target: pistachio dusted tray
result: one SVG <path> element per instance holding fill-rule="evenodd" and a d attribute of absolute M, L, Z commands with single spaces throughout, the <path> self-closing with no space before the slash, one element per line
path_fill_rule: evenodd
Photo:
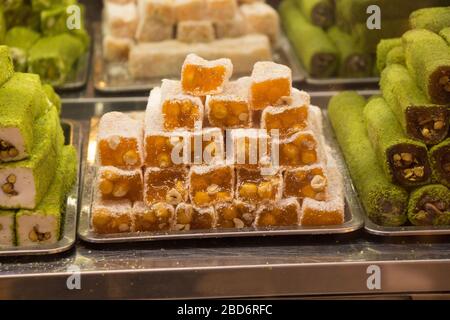
<path fill-rule="evenodd" d="M 56 254 L 68 250 L 74 245 L 76 238 L 76 231 L 78 204 L 79 178 L 79 164 L 77 170 L 76 182 L 69 193 L 65 202 L 65 210 L 62 215 L 61 226 L 61 232 L 59 240 L 53 244 L 46 244 L 15 246 L 0 246 L 0 256 L 15 256 L 38 255 Z M 61 125 L 63 129 L 65 140 L 65 144 L 74 146 L 78 155 L 77 160 L 80 165 L 81 145 L 81 127 L 76 121 L 66 120 L 62 120 Z M 37 240 L 41 241 L 41 235 L 43 240 L 47 235 L 37 232 L 28 234 L 30 241 Z M 25 210 L 22 214 L 26 214 Z"/>

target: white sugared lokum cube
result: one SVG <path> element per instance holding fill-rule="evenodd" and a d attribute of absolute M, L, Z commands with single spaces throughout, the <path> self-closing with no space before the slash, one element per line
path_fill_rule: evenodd
<path fill-rule="evenodd" d="M 225 84 L 227 83 L 233 72 L 233 66 L 230 60 L 225 58 L 210 61 L 206 60 L 195 54 L 189 54 L 183 64 L 181 75 L 181 83 L 183 92 L 197 96 L 202 96 L 221 93 Z"/>
<path fill-rule="evenodd" d="M 202 20 L 207 19 L 207 8 L 205 0 L 174 0 L 174 5 L 176 17 L 178 22 L 186 20 Z"/>
<path fill-rule="evenodd" d="M 207 43 L 213 41 L 215 38 L 214 28 L 212 22 L 208 20 L 187 20 L 183 21 L 180 21 L 177 26 L 177 40 L 188 43 Z"/>
<path fill-rule="evenodd" d="M 278 39 L 280 31 L 279 28 L 279 18 L 278 14 L 274 8 L 267 4 L 256 2 L 258 3 L 246 4 L 242 5 L 240 8 L 245 20 L 247 21 L 248 29 L 249 33 L 259 33 L 267 35 L 271 40 L 272 43 L 276 43 Z"/>
<path fill-rule="evenodd" d="M 121 38 L 115 37 L 111 35 L 105 35 L 103 39 L 103 55 L 106 60 L 114 62 L 119 61 L 124 61 L 128 60 L 129 52 L 134 43 L 133 39 L 129 38 Z"/>
<path fill-rule="evenodd" d="M 237 11 L 237 0 L 206 0 L 208 16 L 208 18 L 214 21 L 224 21 L 231 20 L 235 15 Z"/>
<path fill-rule="evenodd" d="M 214 22 L 216 33 L 217 38 L 233 38 L 242 36 L 247 33 L 247 23 L 240 11 L 237 11 L 235 16 L 228 20 L 218 21 Z"/>
<path fill-rule="evenodd" d="M 137 41 L 142 42 L 157 42 L 174 38 L 174 26 L 171 24 L 167 24 L 157 19 L 151 18 L 141 18 L 136 31 L 136 37 Z"/>
<path fill-rule="evenodd" d="M 97 156 L 98 163 L 103 166 L 113 166 L 125 169 L 140 168 L 143 163 L 142 136 L 143 134 L 143 121 L 135 119 L 121 112 L 110 112 L 103 115 L 99 123 L 97 147 L 98 151 Z"/>
<path fill-rule="evenodd" d="M 292 78 L 292 73 L 289 67 L 269 61 L 263 61 L 255 63 L 251 76 L 252 80 L 250 88 L 250 99 L 251 107 L 255 110 L 260 110 L 270 106 L 274 106 L 283 103 L 282 98 L 291 96 Z"/>
<path fill-rule="evenodd" d="M 156 20 L 166 25 L 172 25 L 176 23 L 175 0 L 138 0 L 138 4 L 139 12 L 141 15 L 140 19 L 151 19 Z"/>
<path fill-rule="evenodd" d="M 215 95 L 210 95 L 207 97 L 205 106 L 208 120 L 211 125 L 225 129 L 228 128 L 248 128 L 252 126 L 252 112 L 249 106 L 248 93 L 250 82 L 250 77 L 244 77 L 237 80 L 229 82 L 225 85 L 222 93 Z"/>
<path fill-rule="evenodd" d="M 124 5 L 107 2 L 104 9 L 105 20 L 106 26 L 112 36 L 116 37 L 133 38 L 135 34 L 138 22 L 138 17 L 137 8 L 134 3 L 124 4 Z"/>

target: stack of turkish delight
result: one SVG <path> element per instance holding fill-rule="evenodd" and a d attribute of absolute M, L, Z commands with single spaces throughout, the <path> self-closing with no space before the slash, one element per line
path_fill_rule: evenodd
<path fill-rule="evenodd" d="M 150 231 L 159 232 L 223 228 L 251 228 L 330 225 L 344 223 L 344 207 L 343 182 L 323 140 L 321 110 L 309 103 L 309 94 L 292 88 L 291 71 L 288 67 L 268 61 L 255 63 L 251 76 L 229 81 L 234 67 L 230 59 L 207 60 L 190 53 L 182 65 L 181 80 L 163 80 L 161 86 L 151 90 L 144 120 L 135 115 L 116 112 L 107 113 L 101 118 L 98 130 L 97 153 L 98 171 L 91 214 L 91 224 L 96 233 L 108 233 Z"/>
<path fill-rule="evenodd" d="M 231 59 L 236 73 L 248 73 L 255 62 L 271 59 L 271 44 L 276 45 L 279 35 L 279 18 L 277 12 L 270 6 L 261 1 L 256 0 L 240 2 L 234 0 L 104 0 L 103 53 L 107 61 L 129 61 L 128 70 L 132 77 L 138 79 L 179 75 L 179 70 L 187 54 L 194 53 L 211 60 L 223 57 Z"/>
<path fill-rule="evenodd" d="M 60 124 L 58 108 L 54 103 L 54 92 L 43 87 L 38 74 L 14 73 L 12 60 L 9 54 L 9 49 L 5 46 L 0 46 L 1 75 L 0 82 L 0 245 L 9 246 L 16 244 L 20 246 L 55 243 L 60 239 L 62 224 L 62 212 L 66 195 L 70 190 L 76 175 L 76 153 L 73 147 L 64 145 L 64 135 Z"/>

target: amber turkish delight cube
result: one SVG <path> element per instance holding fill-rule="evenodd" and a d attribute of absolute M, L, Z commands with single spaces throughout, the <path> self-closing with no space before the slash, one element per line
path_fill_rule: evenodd
<path fill-rule="evenodd" d="M 209 123 L 214 126 L 222 128 L 248 128 L 252 126 L 252 113 L 249 106 L 248 93 L 250 82 L 250 77 L 244 77 L 234 81 L 230 82 L 225 85 L 222 93 L 208 96 L 205 105 Z"/>
<path fill-rule="evenodd" d="M 211 94 L 217 94 L 222 92 L 225 84 L 227 83 L 233 72 L 233 66 L 230 59 L 224 59 L 226 58 L 208 61 L 194 54 L 189 54 L 186 58 L 183 64 L 181 74 L 181 80 L 182 88 L 184 93 L 196 96 L 203 96 Z"/>
<path fill-rule="evenodd" d="M 256 219 L 254 224 L 258 227 L 268 227 L 291 226 L 296 226 L 299 224 L 300 206 L 296 198 L 287 198 L 281 200 L 277 202 L 271 202 L 263 203 L 258 206 Z"/>
<path fill-rule="evenodd" d="M 176 219 L 174 224 L 173 229 L 179 231 L 183 231 L 203 229 L 206 230 L 215 228 L 217 221 L 216 213 L 213 207 L 200 208 L 187 203 L 180 203 L 176 208 L 175 213 Z"/>
<path fill-rule="evenodd" d="M 282 103 L 282 98 L 291 96 L 292 73 L 289 67 L 269 61 L 256 62 L 251 75 L 252 81 L 250 88 L 250 105 L 255 110 L 260 110 L 270 106 L 275 106 Z"/>
<path fill-rule="evenodd" d="M 136 201 L 142 201 L 143 195 L 143 181 L 141 169 L 125 170 L 110 166 L 106 167 L 100 167 L 97 174 L 97 185 L 98 191 L 103 200 L 110 200 L 127 199 L 133 202 Z"/>
<path fill-rule="evenodd" d="M 227 161 L 236 165 L 237 166 L 266 166 L 270 164 L 271 160 L 271 148 L 272 140 L 265 129 L 233 129 L 227 132 Z"/>
<path fill-rule="evenodd" d="M 98 151 L 97 155 L 98 163 L 102 166 L 113 166 L 127 169 L 138 168 L 142 166 L 142 146 L 143 122 L 139 120 L 134 119 L 127 115 L 119 112 L 111 112 L 103 115 L 100 120 L 98 132 Z"/>
<path fill-rule="evenodd" d="M 92 206 L 91 215 L 91 226 L 96 233 L 105 234 L 129 232 L 132 231 L 133 225 L 133 221 L 131 212 L 132 208 L 131 202 L 128 200 L 105 200 L 97 199 Z"/>
<path fill-rule="evenodd" d="M 156 132 L 148 133 L 145 137 L 145 165 L 151 167 L 166 168 L 176 166 L 184 166 L 187 162 L 186 145 L 188 138 L 187 132 L 176 132 Z"/>
<path fill-rule="evenodd" d="M 326 201 L 328 180 L 324 167 L 321 165 L 313 165 L 311 166 L 305 166 L 287 169 L 284 173 L 284 182 L 283 197 L 296 197 L 300 199 L 309 198 L 319 201 Z"/>
<path fill-rule="evenodd" d="M 292 167 L 316 164 L 323 158 L 319 144 L 313 132 L 311 131 L 301 131 L 293 134 L 286 138 L 275 139 L 273 145 L 272 156 L 272 160 L 274 164 L 282 166 L 294 166 Z"/>
<path fill-rule="evenodd" d="M 213 205 L 217 203 L 231 201 L 234 195 L 234 170 L 232 165 L 222 164 L 217 164 L 210 166 L 192 166 L 189 175 L 189 189 L 191 202 L 196 206 L 200 207 Z"/>
<path fill-rule="evenodd" d="M 262 201 L 273 201 L 281 199 L 282 187 L 282 175 L 280 170 L 276 168 L 267 168 L 263 169 L 259 168 L 252 168 L 238 167 L 236 170 L 237 183 L 236 184 L 236 198 L 245 202 L 248 202 L 256 204 Z"/>
<path fill-rule="evenodd" d="M 233 200 L 232 202 L 226 203 L 220 203 L 215 206 L 215 210 L 217 215 L 217 228 L 235 228 L 240 229 L 246 227 L 252 227 L 256 216 L 256 206 L 252 204 L 237 200 Z"/>
<path fill-rule="evenodd" d="M 185 167 L 161 168 L 156 168 L 148 167 L 145 169 L 144 180 L 144 202 L 149 206 L 158 202 L 166 202 L 172 205 L 176 205 L 187 200 L 188 192 L 188 187 L 187 183 L 188 171 Z"/>
<path fill-rule="evenodd" d="M 134 231 L 138 232 L 153 231 L 170 231 L 175 219 L 175 211 L 173 206 L 169 204 L 162 202 L 156 203 L 150 206 L 148 206 L 142 202 L 137 202 L 133 204 L 132 212 L 134 223 Z"/>
<path fill-rule="evenodd" d="M 187 145 L 185 151 L 189 158 L 187 161 L 190 164 L 206 164 L 208 165 L 224 161 L 224 137 L 221 129 L 217 128 L 204 128 L 201 130 L 197 130 L 193 132 L 189 133 L 189 137 L 187 140 Z"/>

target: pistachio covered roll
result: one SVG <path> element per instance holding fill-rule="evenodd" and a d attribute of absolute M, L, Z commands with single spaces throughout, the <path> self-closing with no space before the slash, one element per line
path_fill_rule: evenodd
<path fill-rule="evenodd" d="M 328 28 L 334 24 L 334 7 L 332 1 L 328 0 L 295 0 L 297 5 L 301 12 L 308 20 L 312 24 L 324 28 Z"/>
<path fill-rule="evenodd" d="M 68 75 L 83 52 L 84 48 L 83 43 L 77 38 L 71 35 L 65 33 L 59 35 L 41 38 L 30 50 L 28 64 L 29 62 L 28 70 L 29 72 L 39 74 L 44 81 L 53 85 L 57 85 L 63 83 L 67 79 Z"/>
<path fill-rule="evenodd" d="M 3 44 L 7 29 L 6 27 L 6 23 L 5 19 L 3 6 L 0 3 L 0 44 Z"/>
<path fill-rule="evenodd" d="M 392 64 L 384 69 L 381 74 L 380 85 L 384 97 L 396 116 L 402 126 L 405 133 L 411 138 L 425 142 L 427 144 L 434 144 L 440 142 L 447 136 L 449 124 L 449 112 L 446 106 L 431 104 L 424 93 L 419 89 L 406 68 L 398 64 Z"/>
<path fill-rule="evenodd" d="M 401 127 L 392 111 L 382 97 L 371 99 L 364 109 L 364 114 L 369 138 L 381 164 L 386 174 L 391 182 L 399 184 L 405 187 L 410 187 L 422 185 L 430 181 L 431 177 L 431 171 L 426 144 L 406 138 Z"/>
<path fill-rule="evenodd" d="M 385 226 L 398 226 L 403 224 L 406 220 L 406 211 L 408 195 L 404 189 L 389 182 L 380 165 L 367 135 L 366 127 L 364 121 L 363 109 L 366 103 L 365 99 L 354 92 L 343 92 L 331 98 L 328 108 L 328 112 L 334 131 L 343 153 L 354 184 L 358 192 L 361 201 L 369 218 L 376 223 Z"/>
<path fill-rule="evenodd" d="M 14 67 L 16 72 L 26 72 L 27 68 L 27 62 L 28 52 L 31 47 L 37 42 L 40 37 L 39 33 L 38 33 L 31 29 L 24 27 L 14 27 L 7 32 L 5 39 L 5 44 L 10 47 L 10 51 L 14 62 Z"/>
<path fill-rule="evenodd" d="M 4 208 L 22 208 L 31 209 L 36 207 L 45 195 L 50 185 L 54 175 L 54 170 L 57 163 L 57 159 L 64 141 L 64 136 L 59 121 L 59 117 L 54 107 L 37 120 L 34 126 L 34 132 L 35 142 L 30 157 L 25 160 L 0 164 L 0 206 Z"/>
<path fill-rule="evenodd" d="M 388 66 L 394 64 L 399 64 L 403 66 L 407 65 L 406 64 L 405 59 L 404 50 L 402 46 L 399 46 L 394 48 L 389 51 L 386 57 L 386 65 Z"/>
<path fill-rule="evenodd" d="M 372 69 L 371 56 L 356 48 L 355 44 L 352 37 L 349 34 L 334 26 L 328 29 L 327 34 L 339 51 L 340 62 L 338 75 L 344 77 L 359 77 L 370 76 Z"/>
<path fill-rule="evenodd" d="M 6 25 L 8 29 L 18 26 L 25 26 L 31 28 L 35 30 L 39 30 L 39 12 L 33 11 L 30 5 L 23 3 L 19 8 L 11 10 L 5 10 L 5 15 Z"/>
<path fill-rule="evenodd" d="M 433 170 L 433 174 L 435 181 L 444 185 L 450 188 L 450 138 L 448 138 L 441 143 L 432 147 L 429 152 L 431 165 Z"/>
<path fill-rule="evenodd" d="M 445 7 L 440 7 L 426 8 L 420 9 L 415 11 L 410 14 L 409 21 L 411 29 L 426 29 L 435 33 L 439 33 L 439 31 L 446 27 L 450 27 L 450 6 Z"/>
<path fill-rule="evenodd" d="M 0 210 L 0 248 L 3 246 L 14 246 L 15 244 L 15 218 L 16 212 L 13 210 Z"/>
<path fill-rule="evenodd" d="M 449 45 L 450 45 L 450 27 L 445 27 L 447 28 L 443 28 L 439 33 L 440 36 L 446 40 Z"/>
<path fill-rule="evenodd" d="M 409 221 L 414 225 L 421 226 L 444 225 L 450 225 L 450 190 L 445 186 L 437 184 L 429 185 L 417 189 L 411 193 L 408 206 L 408 211 L 407 213 Z"/>
<path fill-rule="evenodd" d="M 1 86 L 12 76 L 14 72 L 14 68 L 12 58 L 10 54 L 9 48 L 6 46 L 0 45 L 0 86 Z"/>
<path fill-rule="evenodd" d="M 402 36 L 405 52 L 405 59 L 408 70 L 415 79 L 418 85 L 426 94 L 429 100 L 434 103 L 445 104 L 450 103 L 450 48 L 444 39 L 438 35 L 430 31 L 422 29 L 415 29 L 407 32 Z"/>
<path fill-rule="evenodd" d="M 62 219 L 65 201 L 67 195 L 70 191 L 75 181 L 77 172 L 77 156 L 76 151 L 73 146 L 64 146 L 58 159 L 54 178 L 45 196 L 35 209 L 25 210 L 19 210 L 16 216 L 16 232 L 18 245 L 33 245 L 43 243 L 47 244 L 56 242 L 60 239 L 62 226 Z"/>
<path fill-rule="evenodd" d="M 289 0 L 281 3 L 279 9 L 285 31 L 293 46 L 298 57 L 309 74 L 314 77 L 329 77 L 336 73 L 338 64 L 338 52 L 326 33 L 320 28 L 310 24 L 297 8 L 294 2 Z"/>
<path fill-rule="evenodd" d="M 34 11 L 40 11 L 52 8 L 58 6 L 65 6 L 74 4 L 78 1 L 76 0 L 31 0 L 31 4 Z"/>
<path fill-rule="evenodd" d="M 44 84 L 42 87 L 48 99 L 55 107 L 59 115 L 61 112 L 62 102 L 60 96 L 57 94 L 52 86 L 48 84 Z"/>
<path fill-rule="evenodd" d="M 381 72 L 385 67 L 388 53 L 394 48 L 397 47 L 402 46 L 402 39 L 400 38 L 391 38 L 387 39 L 383 39 L 378 43 L 376 53 L 376 63 L 378 71 Z"/>

